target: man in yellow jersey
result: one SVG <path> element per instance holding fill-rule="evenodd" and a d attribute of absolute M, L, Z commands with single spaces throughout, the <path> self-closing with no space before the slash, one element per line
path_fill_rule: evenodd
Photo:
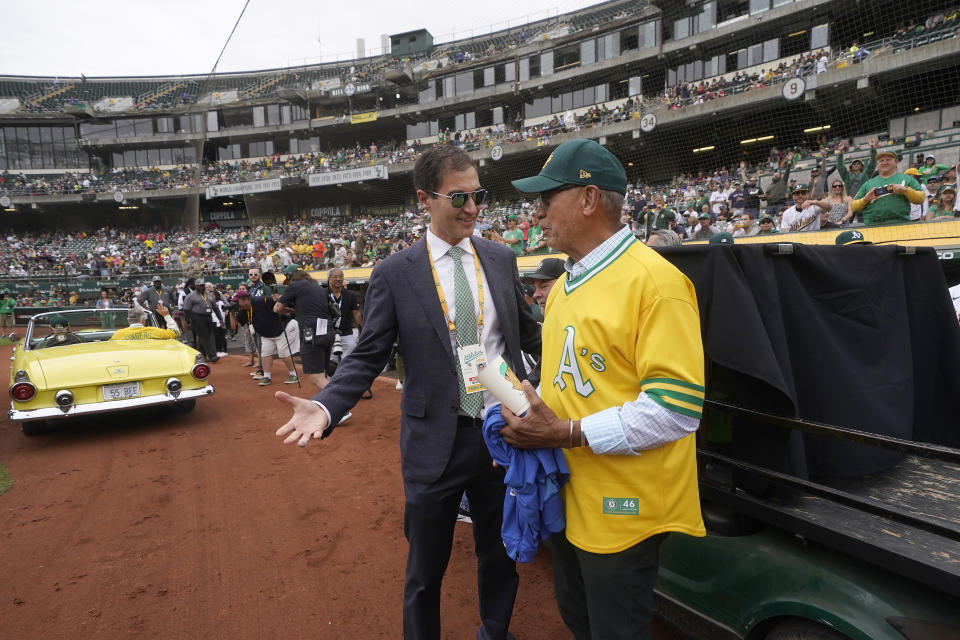
<path fill-rule="evenodd" d="M 543 330 L 541 399 L 527 382 L 524 386 L 532 406 L 522 419 L 503 411 L 507 425 L 500 432 L 506 442 L 520 448 L 563 447 L 570 470 L 570 481 L 564 488 L 566 531 L 551 538 L 556 598 L 563 618 L 577 639 L 649 639 L 659 547 L 668 531 L 705 536 L 698 496 L 694 434 L 699 425 L 704 395 L 704 365 L 697 300 L 691 281 L 656 252 L 640 243 L 619 220 L 627 179 L 619 159 L 593 140 L 575 140 L 558 146 L 537 176 L 512 182 L 521 193 L 540 194 L 538 212 L 549 246 L 568 254 L 564 274 L 547 298 Z"/>
<path fill-rule="evenodd" d="M 143 325 L 147 315 L 147 311 L 141 307 L 131 308 L 128 312 L 128 320 L 129 326 L 118 330 L 111 336 L 110 340 L 176 339 L 180 334 L 179 328 L 167 309 L 162 303 L 157 303 L 156 313 L 165 320 L 166 328 L 152 327 Z"/>

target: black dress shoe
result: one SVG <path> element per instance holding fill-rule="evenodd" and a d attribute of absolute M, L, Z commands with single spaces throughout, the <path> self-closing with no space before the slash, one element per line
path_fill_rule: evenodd
<path fill-rule="evenodd" d="M 220 358 L 216 356 L 212 358 L 209 358 L 205 361 L 208 363 L 217 363 L 220 359 Z"/>

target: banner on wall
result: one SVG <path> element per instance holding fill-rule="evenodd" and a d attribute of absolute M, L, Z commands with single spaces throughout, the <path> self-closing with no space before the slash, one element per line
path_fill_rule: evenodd
<path fill-rule="evenodd" d="M 374 165 L 352 169 L 327 173 L 311 174 L 308 177 L 308 183 L 310 187 L 332 185 L 376 179 L 388 179 L 388 170 L 386 165 Z"/>
<path fill-rule="evenodd" d="M 335 219 L 349 216 L 350 212 L 349 204 L 345 205 L 320 207 L 312 207 L 303 209 L 306 218 L 317 219 Z"/>
<path fill-rule="evenodd" d="M 374 111 L 370 112 L 350 114 L 350 123 L 355 124 L 371 122 L 378 120 L 378 112 Z"/>
<path fill-rule="evenodd" d="M 206 191 L 206 199 L 226 196 L 231 196 L 282 190 L 282 178 L 275 178 L 273 179 L 239 183 L 207 186 Z"/>

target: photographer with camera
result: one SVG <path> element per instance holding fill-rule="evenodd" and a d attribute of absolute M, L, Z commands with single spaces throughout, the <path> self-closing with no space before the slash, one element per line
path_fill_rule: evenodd
<path fill-rule="evenodd" d="M 328 274 L 327 286 L 330 304 L 338 309 L 340 316 L 340 321 L 338 331 L 342 348 L 342 356 L 336 360 L 341 361 L 351 353 L 355 347 L 357 342 L 353 332 L 355 325 L 358 329 L 362 324 L 362 318 L 359 308 L 359 304 L 356 294 L 345 288 L 343 271 L 339 268 L 333 268 Z"/>
<path fill-rule="evenodd" d="M 337 311 L 328 301 L 328 292 L 305 271 L 297 270 L 288 275 L 285 290 L 273 307 L 273 311 L 279 314 L 295 313 L 300 327 L 301 335 L 301 362 L 304 373 L 319 391 L 327 385 L 326 369 L 335 328 L 335 320 L 330 310 Z"/>
<path fill-rule="evenodd" d="M 877 176 L 866 181 L 860 188 L 851 204 L 851 210 L 855 213 L 862 212 L 864 223 L 870 225 L 900 222 L 908 222 L 910 218 L 911 204 L 922 204 L 926 196 L 919 183 L 914 177 L 898 172 L 898 157 L 896 151 L 882 150 L 876 153 L 877 169 Z"/>

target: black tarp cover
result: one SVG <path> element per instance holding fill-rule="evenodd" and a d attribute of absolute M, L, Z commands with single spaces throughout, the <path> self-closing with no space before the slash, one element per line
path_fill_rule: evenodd
<path fill-rule="evenodd" d="M 777 244 L 753 245 L 704 245 L 662 250 L 662 254 L 688 276 L 696 287 L 708 366 L 708 397 L 753 409 L 927 443 L 960 446 L 960 329 L 934 249 L 920 248 L 911 256 L 895 246 L 837 246 L 792 245 L 783 253 Z M 857 476 L 891 467 L 903 456 L 897 453 L 826 437 L 802 434 L 743 420 L 734 425 L 733 443 L 725 450 L 745 460 L 804 476 Z"/>

